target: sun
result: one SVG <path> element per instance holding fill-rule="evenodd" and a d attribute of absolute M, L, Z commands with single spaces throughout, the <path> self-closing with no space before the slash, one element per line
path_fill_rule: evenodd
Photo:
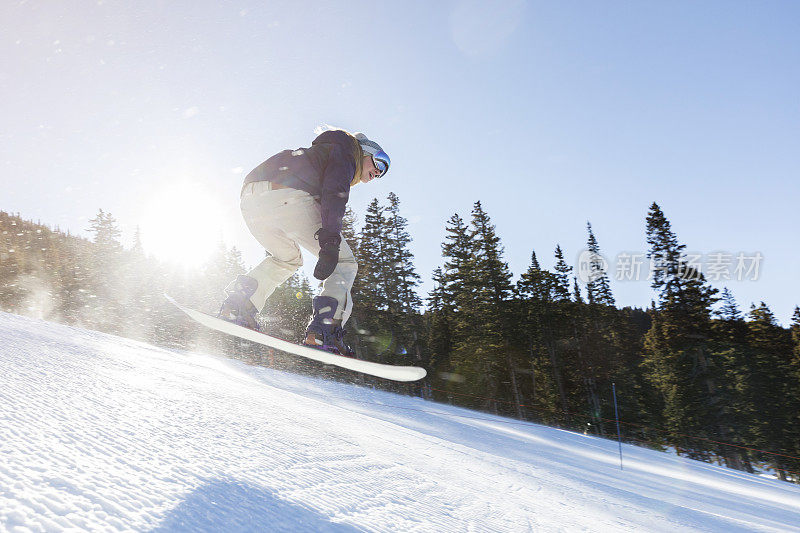
<path fill-rule="evenodd" d="M 155 194 L 146 205 L 140 220 L 140 238 L 145 252 L 159 259 L 187 267 L 198 267 L 206 261 L 218 246 L 224 224 L 223 209 L 218 199 L 208 190 L 200 184 L 186 180 L 174 183 L 166 186 Z"/>

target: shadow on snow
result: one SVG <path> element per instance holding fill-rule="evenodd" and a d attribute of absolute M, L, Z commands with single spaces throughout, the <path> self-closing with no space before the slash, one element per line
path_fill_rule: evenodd
<path fill-rule="evenodd" d="M 225 531 L 245 532 L 249 531 L 326 532 L 347 533 L 362 530 L 350 525 L 334 523 L 326 516 L 315 511 L 281 499 L 262 487 L 242 482 L 214 480 L 199 487 L 191 493 L 176 507 L 170 511 L 159 525 L 151 531 L 161 533 L 172 532 Z"/>

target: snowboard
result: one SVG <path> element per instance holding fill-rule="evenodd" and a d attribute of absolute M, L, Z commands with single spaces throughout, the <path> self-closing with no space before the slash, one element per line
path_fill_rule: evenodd
<path fill-rule="evenodd" d="M 426 376 L 426 370 L 419 367 L 384 364 L 361 360 L 298 344 L 232 323 L 222 319 L 181 305 L 168 295 L 164 294 L 166 299 L 191 318 L 202 325 L 221 332 L 296 355 L 324 363 L 386 379 L 404 382 L 416 381 Z"/>

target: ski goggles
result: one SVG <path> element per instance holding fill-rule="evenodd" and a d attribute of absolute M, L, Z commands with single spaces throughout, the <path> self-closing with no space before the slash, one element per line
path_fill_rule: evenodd
<path fill-rule="evenodd" d="M 375 167 L 379 173 L 377 179 L 383 177 L 388 171 L 390 164 L 390 157 L 382 150 L 372 155 L 372 160 Z"/>

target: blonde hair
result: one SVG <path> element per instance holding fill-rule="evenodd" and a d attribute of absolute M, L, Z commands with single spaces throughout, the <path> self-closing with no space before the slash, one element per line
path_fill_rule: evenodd
<path fill-rule="evenodd" d="M 354 154 L 355 158 L 355 171 L 353 179 L 350 184 L 351 187 L 356 185 L 356 184 L 360 183 L 362 175 L 363 169 L 363 159 L 364 155 L 361 147 L 357 140 L 353 137 L 355 144 Z"/>
<path fill-rule="evenodd" d="M 351 152 L 355 160 L 355 172 L 350 184 L 351 187 L 361 182 L 361 180 L 363 169 L 363 160 L 364 154 L 359 142 L 352 133 L 342 128 L 336 127 L 326 124 L 314 128 L 315 135 L 319 135 L 325 131 L 331 131 L 333 130 L 342 131 L 347 134 L 351 141 Z"/>

